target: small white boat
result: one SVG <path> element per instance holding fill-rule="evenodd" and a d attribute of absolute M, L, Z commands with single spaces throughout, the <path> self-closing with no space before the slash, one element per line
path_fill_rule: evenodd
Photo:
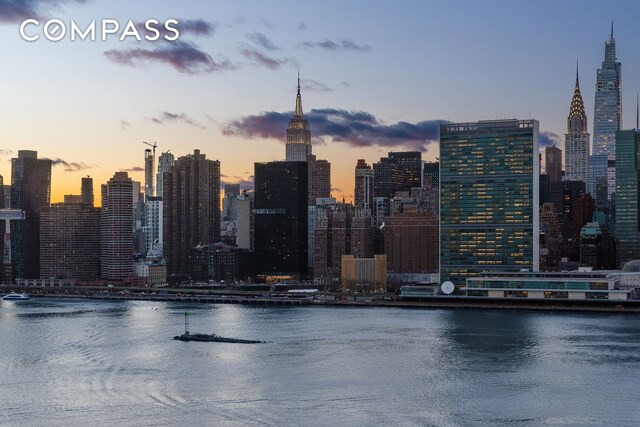
<path fill-rule="evenodd" d="M 13 292 L 3 296 L 3 300 L 23 301 L 29 299 L 29 296 L 25 293 L 17 294 L 19 293 L 13 293 Z"/>

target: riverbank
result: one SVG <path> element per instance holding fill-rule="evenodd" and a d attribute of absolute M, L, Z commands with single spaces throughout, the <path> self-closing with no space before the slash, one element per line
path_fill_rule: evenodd
<path fill-rule="evenodd" d="M 234 292 L 197 289 L 173 289 L 159 290 L 132 288 L 123 289 L 117 288 L 32 288 L 1 285 L 2 292 L 16 291 L 26 292 L 33 297 L 55 297 L 112 300 L 166 301 L 217 304 L 237 304 L 261 306 L 292 306 L 315 305 L 339 307 L 389 307 L 419 309 L 473 309 L 512 310 L 595 312 L 640 313 L 640 300 L 611 301 L 605 300 L 561 300 L 514 298 L 505 299 L 497 298 L 453 296 L 439 296 L 415 298 L 404 298 L 390 294 L 355 295 L 334 293 L 319 293 L 311 295 L 295 295 L 261 293 L 246 291 Z"/>

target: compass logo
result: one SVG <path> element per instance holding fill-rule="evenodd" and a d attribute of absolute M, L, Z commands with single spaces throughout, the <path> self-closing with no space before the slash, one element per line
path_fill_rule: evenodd
<path fill-rule="evenodd" d="M 44 39 L 54 42 L 60 41 L 67 37 L 72 41 L 81 40 L 95 41 L 99 39 L 105 41 L 117 36 L 120 41 L 130 39 L 156 41 L 162 38 L 167 41 L 177 41 L 180 36 L 177 19 L 169 19 L 163 22 L 156 19 L 149 19 L 142 23 L 136 23 L 130 20 L 123 27 L 116 19 L 105 19 L 98 21 L 94 20 L 83 26 L 79 25 L 72 19 L 68 24 L 59 19 L 53 18 L 43 23 L 36 19 L 27 19 L 22 22 L 19 29 L 20 35 L 25 41 L 34 42 L 41 39 L 41 35 Z"/>

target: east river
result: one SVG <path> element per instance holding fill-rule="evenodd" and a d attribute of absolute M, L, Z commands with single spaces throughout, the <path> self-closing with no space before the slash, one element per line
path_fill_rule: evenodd
<path fill-rule="evenodd" d="M 315 307 L 253 307 L 238 305 L 201 305 L 165 302 L 104 301 L 33 298 L 25 302 L 0 301 L 0 425 L 23 426 L 46 425 L 72 426 L 241 425 L 305 426 L 380 425 L 640 425 L 640 316 L 625 314 L 584 314 L 514 311 Z M 190 332 L 214 332 L 221 336 L 269 341 L 256 345 L 173 341 L 173 336 L 184 332 L 184 312 L 189 312 Z"/>

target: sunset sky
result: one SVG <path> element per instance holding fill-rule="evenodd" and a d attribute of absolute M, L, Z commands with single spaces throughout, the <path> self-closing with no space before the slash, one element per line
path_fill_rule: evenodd
<path fill-rule="evenodd" d="M 636 93 L 640 92 L 640 2 L 636 1 L 322 1 L 244 1 L 0 0 L 0 36 L 2 43 L 0 110 L 0 174 L 10 182 L 10 159 L 21 149 L 38 150 L 39 156 L 57 160 L 52 179 L 52 201 L 61 201 L 64 194 L 79 193 L 81 176 L 94 176 L 95 192 L 118 170 L 130 170 L 134 179 L 143 180 L 144 141 L 157 141 L 159 153 L 170 149 L 177 157 L 199 148 L 208 158 L 221 160 L 223 181 L 250 187 L 254 161 L 283 160 L 286 125 L 295 105 L 296 77 L 300 68 L 304 111 L 309 120 L 314 140 L 314 154 L 331 162 L 334 197 L 352 199 L 354 166 L 359 157 L 371 164 L 389 151 L 422 149 L 424 160 L 436 159 L 439 121 L 471 121 L 502 118 L 538 118 L 545 143 L 556 141 L 562 148 L 575 77 L 575 61 L 579 61 L 581 87 L 592 133 L 595 76 L 604 56 L 604 45 L 613 19 L 618 58 L 622 65 L 623 117 L 625 129 L 635 127 Z M 29 17 L 42 20 L 40 28 L 30 27 L 30 33 L 42 35 L 42 24 L 51 17 L 85 26 L 92 20 L 116 19 L 120 22 L 177 19 L 182 32 L 179 42 L 120 40 L 114 35 L 107 41 L 24 41 L 19 34 L 20 23 Z"/>

